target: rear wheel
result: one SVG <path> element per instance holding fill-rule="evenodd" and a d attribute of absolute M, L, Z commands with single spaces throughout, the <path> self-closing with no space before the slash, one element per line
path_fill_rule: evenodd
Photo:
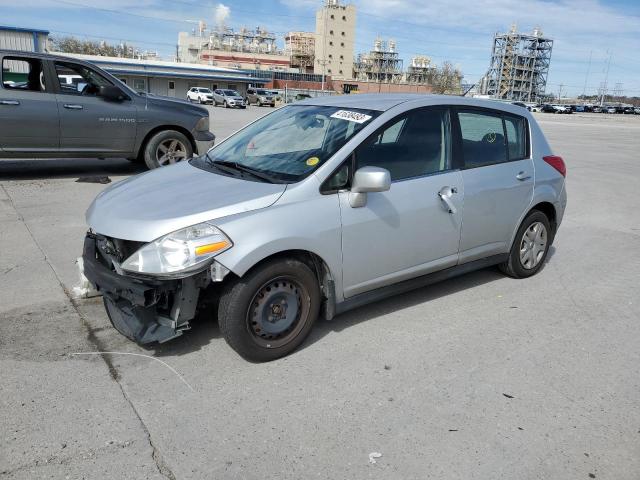
<path fill-rule="evenodd" d="M 506 274 L 515 278 L 525 278 L 536 274 L 543 266 L 550 246 L 553 239 L 553 233 L 547 216 L 543 213 L 537 210 L 533 210 L 523 221 L 517 233 L 507 261 L 499 265 L 500 269 Z"/>
<path fill-rule="evenodd" d="M 219 303 L 218 318 L 220 329 L 227 343 L 245 359 L 256 362 L 269 361 L 285 356 L 297 348 L 306 338 L 318 316 L 321 299 L 319 286 L 315 275 L 309 266 L 298 260 L 286 258 L 274 260 L 261 265 L 243 277 L 231 282 L 225 289 Z"/>
<path fill-rule="evenodd" d="M 164 130 L 153 135 L 146 145 L 144 151 L 144 161 L 148 168 L 152 169 L 176 163 L 193 157 L 193 148 L 191 143 L 187 137 L 180 132 L 173 130 Z"/>

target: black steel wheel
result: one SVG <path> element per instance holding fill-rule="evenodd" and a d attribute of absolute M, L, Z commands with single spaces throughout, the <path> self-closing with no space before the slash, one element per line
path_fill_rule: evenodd
<path fill-rule="evenodd" d="M 246 359 L 257 362 L 273 360 L 286 355 L 294 350 L 304 341 L 318 316 L 321 298 L 316 276 L 309 266 L 296 259 L 284 258 L 270 261 L 255 268 L 243 277 L 230 282 L 222 294 L 219 305 L 218 320 L 222 334 L 229 345 Z"/>

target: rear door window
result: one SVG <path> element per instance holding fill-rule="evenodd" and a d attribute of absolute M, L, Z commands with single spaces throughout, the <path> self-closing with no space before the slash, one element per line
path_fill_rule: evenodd
<path fill-rule="evenodd" d="M 501 114 L 491 112 L 459 110 L 458 117 L 460 126 L 465 167 L 472 168 L 506 162 L 507 158 L 506 138 Z"/>
<path fill-rule="evenodd" d="M 40 59 L 20 57 L 4 57 L 2 61 L 2 86 L 6 89 L 26 91 L 43 92 L 47 90 L 45 84 L 45 79 L 42 61 Z"/>

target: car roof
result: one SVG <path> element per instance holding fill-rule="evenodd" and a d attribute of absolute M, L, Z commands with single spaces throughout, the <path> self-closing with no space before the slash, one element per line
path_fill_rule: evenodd
<path fill-rule="evenodd" d="M 82 64 L 86 66 L 96 67 L 90 63 L 80 59 L 74 58 L 68 56 L 58 55 L 47 53 L 33 52 L 21 50 L 14 50 L 0 49 L 0 56 L 22 56 L 32 58 L 36 58 L 44 60 L 56 60 L 64 62 L 71 62 L 79 64 Z"/>
<path fill-rule="evenodd" d="M 426 94 L 346 94 L 311 98 L 299 101 L 296 105 L 330 106 L 340 108 L 352 108 L 385 111 L 403 103 L 413 103 L 417 105 L 453 105 L 490 108 L 515 114 L 520 116 L 525 115 L 526 110 L 519 106 L 510 103 L 488 99 L 477 99 L 459 96 Z"/>

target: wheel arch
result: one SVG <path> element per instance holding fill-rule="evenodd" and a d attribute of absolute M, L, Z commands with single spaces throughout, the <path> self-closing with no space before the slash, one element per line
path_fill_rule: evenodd
<path fill-rule="evenodd" d="M 231 268 L 231 275 L 236 278 L 241 278 L 251 274 L 251 272 L 268 262 L 278 259 L 295 259 L 307 265 L 315 274 L 323 301 L 323 310 L 322 314 L 327 319 L 331 319 L 335 314 L 336 296 L 334 274 L 328 264 L 319 254 L 307 249 L 301 249 L 291 248 L 277 251 L 263 256 L 248 267 L 239 272 Z"/>
<path fill-rule="evenodd" d="M 148 143 L 153 136 L 158 133 L 162 131 L 169 130 L 174 130 L 179 132 L 185 135 L 189 141 L 191 145 L 194 153 L 197 149 L 194 137 L 190 131 L 183 127 L 178 125 L 161 125 L 156 127 L 155 127 L 148 132 L 147 133 L 140 144 L 138 150 L 137 159 L 144 159 L 144 151 Z"/>

